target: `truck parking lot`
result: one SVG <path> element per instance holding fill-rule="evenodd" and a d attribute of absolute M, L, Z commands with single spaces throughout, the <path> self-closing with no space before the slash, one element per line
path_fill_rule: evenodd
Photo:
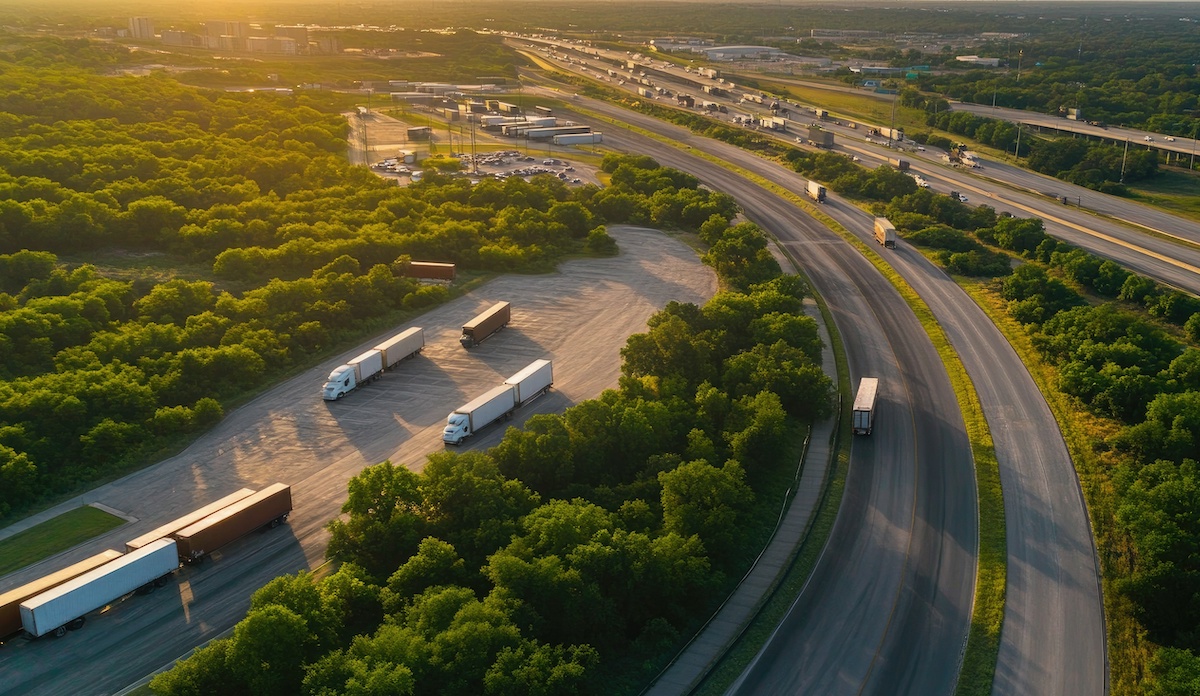
<path fill-rule="evenodd" d="M 619 351 L 629 334 L 645 330 L 646 319 L 670 300 L 701 303 L 716 291 L 715 276 L 684 243 L 655 231 L 615 227 L 609 229 L 622 249 L 619 257 L 571 260 L 549 275 L 499 277 L 466 295 L 350 347 L 263 394 L 234 412 L 182 453 L 27 520 L 31 524 L 80 504 L 99 502 L 138 519 L 77 548 L 0 580 L 0 592 L 109 548 L 122 548 L 125 541 L 240 488 L 261 488 L 275 481 L 290 482 L 295 507 L 288 524 L 268 534 L 253 534 L 211 555 L 212 562 L 179 570 L 177 582 L 90 621 L 85 640 L 16 641 L 0 650 L 0 669 L 9 690 L 26 694 L 113 693 L 177 658 L 197 644 L 226 630 L 245 614 L 252 591 L 275 576 L 321 564 L 328 537 L 324 524 L 337 515 L 346 496 L 346 481 L 365 467 L 387 458 L 419 470 L 428 452 L 443 450 L 442 431 L 448 413 L 540 358 L 554 361 L 554 387 L 548 394 L 517 410 L 514 426 L 535 413 L 559 411 L 616 385 L 620 364 Z M 319 389 L 332 369 L 408 326 L 424 327 L 426 346 L 421 354 L 341 401 L 324 402 Z M 459 343 L 463 323 L 499 300 L 513 303 L 509 327 L 468 352 Z M 498 442 L 504 430 L 496 426 L 465 443 L 462 450 L 484 449 Z M 107 665 L 105 671 L 70 669 L 83 662 Z"/>

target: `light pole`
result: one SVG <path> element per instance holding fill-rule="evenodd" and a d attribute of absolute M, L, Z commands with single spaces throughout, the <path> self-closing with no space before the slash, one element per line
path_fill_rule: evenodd
<path fill-rule="evenodd" d="M 1019 120 L 1017 123 L 1018 134 L 1014 153 L 1015 159 L 1019 164 L 1019 150 L 1021 134 L 1021 123 Z"/>
<path fill-rule="evenodd" d="M 1016 75 L 1016 81 L 1019 82 L 1020 78 L 1021 67 L 1023 56 L 1023 49 L 1020 49 L 1019 52 L 1018 67 Z"/>
<path fill-rule="evenodd" d="M 891 126 L 888 135 L 888 147 L 891 148 L 892 144 L 893 136 L 895 132 L 896 108 L 899 90 L 897 89 L 893 96 L 891 120 Z"/>
<path fill-rule="evenodd" d="M 1191 160 L 1189 168 L 1190 171 L 1195 169 L 1195 160 L 1197 139 L 1200 134 L 1200 123 L 1198 121 L 1193 133 L 1193 146 L 1191 156 Z"/>
<path fill-rule="evenodd" d="M 1129 141 L 1126 137 L 1122 161 L 1120 179 L 1120 183 L 1124 183 L 1125 170 L 1126 164 L 1126 159 L 1129 147 Z"/>

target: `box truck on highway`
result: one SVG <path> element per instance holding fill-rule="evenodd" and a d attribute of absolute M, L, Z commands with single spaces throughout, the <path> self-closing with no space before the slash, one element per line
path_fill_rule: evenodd
<path fill-rule="evenodd" d="M 219 548 L 238 539 L 251 532 L 268 525 L 274 527 L 284 522 L 292 509 L 290 485 L 276 483 L 171 535 L 178 545 L 178 559 L 186 563 L 195 563 Z"/>
<path fill-rule="evenodd" d="M 322 389 L 323 400 L 338 400 L 354 389 L 375 380 L 381 375 L 384 368 L 383 355 L 379 349 L 371 349 L 336 368 L 330 373 Z"/>
<path fill-rule="evenodd" d="M 858 435 L 870 435 L 872 431 L 878 384 L 878 378 L 862 378 L 853 406 L 853 434 Z"/>
<path fill-rule="evenodd" d="M 459 344 L 468 349 L 479 344 L 493 334 L 505 327 L 511 318 L 511 305 L 507 302 L 498 302 L 487 310 L 475 317 L 463 326 Z"/>
<path fill-rule="evenodd" d="M 132 552 L 160 539 L 165 538 L 251 495 L 255 493 L 252 489 L 244 488 L 163 525 L 126 543 L 126 552 Z"/>
<path fill-rule="evenodd" d="M 549 390 L 553 383 L 553 369 L 551 360 L 541 359 L 535 361 L 505 381 L 506 385 L 512 386 L 515 390 L 514 400 L 517 406 L 524 404 Z"/>
<path fill-rule="evenodd" d="M 897 235 L 895 228 L 888 219 L 881 217 L 874 218 L 874 232 L 875 240 L 886 248 L 895 248 Z"/>
<path fill-rule="evenodd" d="M 400 362 L 418 354 L 423 350 L 425 343 L 423 329 L 419 327 L 414 327 L 408 329 L 380 344 L 374 347 L 383 354 L 383 369 L 390 369 Z"/>
<path fill-rule="evenodd" d="M 825 203 L 827 194 L 826 188 L 818 183 L 810 180 L 807 184 L 806 191 L 809 197 L 813 200 L 820 203 Z"/>
<path fill-rule="evenodd" d="M 894 158 L 888 157 L 888 163 L 899 171 L 907 171 L 909 168 L 909 163 L 907 160 L 899 158 Z"/>
<path fill-rule="evenodd" d="M 175 541 L 171 539 L 160 539 L 138 550 L 111 561 L 39 595 L 30 598 L 20 605 L 21 621 L 25 631 L 36 638 L 49 634 L 62 637 L 67 630 L 81 628 L 87 614 L 137 590 L 149 591 L 165 582 L 166 578 L 178 568 L 179 562 Z"/>
<path fill-rule="evenodd" d="M 448 416 L 443 432 L 443 441 L 448 444 L 459 445 L 464 440 L 490 424 L 510 415 L 516 407 L 516 391 L 512 385 L 505 384 L 494 388 L 481 396 L 457 409 Z"/>
<path fill-rule="evenodd" d="M 120 557 L 124 554 L 114 550 L 107 550 L 102 553 L 83 560 L 56 572 L 15 588 L 0 595 L 0 638 L 19 633 L 23 628 L 20 609 L 21 603 Z"/>

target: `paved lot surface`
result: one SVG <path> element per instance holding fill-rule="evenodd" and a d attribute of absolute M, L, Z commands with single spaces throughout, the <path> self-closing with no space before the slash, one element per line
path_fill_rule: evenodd
<path fill-rule="evenodd" d="M 318 393 L 325 376 L 354 350 L 279 385 L 237 411 L 179 455 L 0 532 L 5 535 L 79 504 L 98 502 L 138 519 L 82 546 L 0 580 L 0 592 L 106 548 L 122 548 L 125 541 L 243 486 L 257 488 L 276 481 L 291 483 L 296 507 L 288 525 L 241 540 L 214 555 L 213 562 L 179 571 L 179 581 L 145 597 L 133 597 L 104 613 L 93 614 L 84 628 L 58 640 L 14 640 L 0 650 L 0 694 L 112 694 L 233 625 L 245 613 L 251 592 L 274 576 L 321 564 L 327 539 L 324 524 L 337 515 L 344 500 L 346 480 L 366 466 L 388 458 L 420 469 L 428 452 L 442 449 L 440 433 L 448 412 L 497 384 L 537 358 L 554 359 L 555 389 L 516 413 L 515 426 L 536 412 L 556 412 L 616 385 L 620 362 L 618 351 L 630 334 L 644 330 L 647 318 L 670 300 L 702 302 L 716 292 L 715 276 L 685 244 L 657 232 L 632 228 L 612 228 L 623 252 L 616 258 L 568 261 L 556 273 L 536 276 L 505 276 L 362 345 L 364 349 L 411 325 L 424 327 L 428 344 L 423 354 L 339 402 L 323 402 Z M 456 343 L 461 324 L 498 299 L 513 302 L 512 324 L 469 352 Z M 464 445 L 463 450 L 494 445 L 503 433 L 494 426 Z"/>

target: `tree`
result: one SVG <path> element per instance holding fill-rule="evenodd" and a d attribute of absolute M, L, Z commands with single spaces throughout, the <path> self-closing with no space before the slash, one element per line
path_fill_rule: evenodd
<path fill-rule="evenodd" d="M 555 646 L 541 644 L 536 641 L 526 641 L 513 648 L 503 649 L 487 672 L 484 679 L 485 693 L 497 696 L 570 696 L 590 693 L 589 672 L 599 664 L 600 658 L 598 652 L 589 645 Z"/>
<path fill-rule="evenodd" d="M 278 605 L 271 605 L 258 609 L 252 609 L 236 627 L 227 655 L 227 664 L 233 679 L 246 685 L 248 693 L 287 696 L 299 692 L 303 676 L 302 664 L 318 656 L 314 649 L 317 645 L 304 619 L 288 609 Z"/>
<path fill-rule="evenodd" d="M 387 581 L 386 593 L 383 598 L 385 612 L 391 614 L 398 614 L 411 598 L 432 587 L 466 584 L 470 578 L 465 564 L 452 545 L 433 537 L 429 537 L 421 541 L 418 551 L 396 570 Z"/>
<path fill-rule="evenodd" d="M 233 639 L 217 639 L 198 649 L 187 658 L 179 661 L 169 670 L 155 675 L 149 685 L 152 691 L 159 696 L 208 696 L 215 693 L 221 693 L 233 696 L 251 696 L 252 692 L 246 684 L 234 677 L 227 662 Z"/>
<path fill-rule="evenodd" d="M 739 464 L 732 460 L 718 468 L 700 459 L 682 465 L 673 471 L 660 473 L 658 477 L 661 485 L 664 528 L 685 538 L 694 535 L 699 536 L 712 557 L 726 563 L 730 561 L 740 537 L 738 524 L 755 497 L 744 481 L 744 472 Z"/>
<path fill-rule="evenodd" d="M 328 526 L 331 536 L 326 556 L 336 560 L 353 562 L 361 566 L 371 575 L 378 578 L 387 577 L 406 559 L 417 551 L 419 541 L 427 535 L 428 526 L 422 514 L 423 499 L 419 476 L 403 467 L 396 467 L 388 460 L 378 465 L 367 468 L 348 482 L 349 496 L 341 511 L 349 516 L 348 520 L 334 520 Z"/>
<path fill-rule="evenodd" d="M 563 418 L 555 414 L 534 414 L 526 422 L 523 429 L 509 428 L 501 442 L 489 452 L 503 474 L 508 477 L 521 480 L 533 490 L 544 496 L 552 495 L 561 491 L 574 480 L 573 456 L 570 434 Z"/>

